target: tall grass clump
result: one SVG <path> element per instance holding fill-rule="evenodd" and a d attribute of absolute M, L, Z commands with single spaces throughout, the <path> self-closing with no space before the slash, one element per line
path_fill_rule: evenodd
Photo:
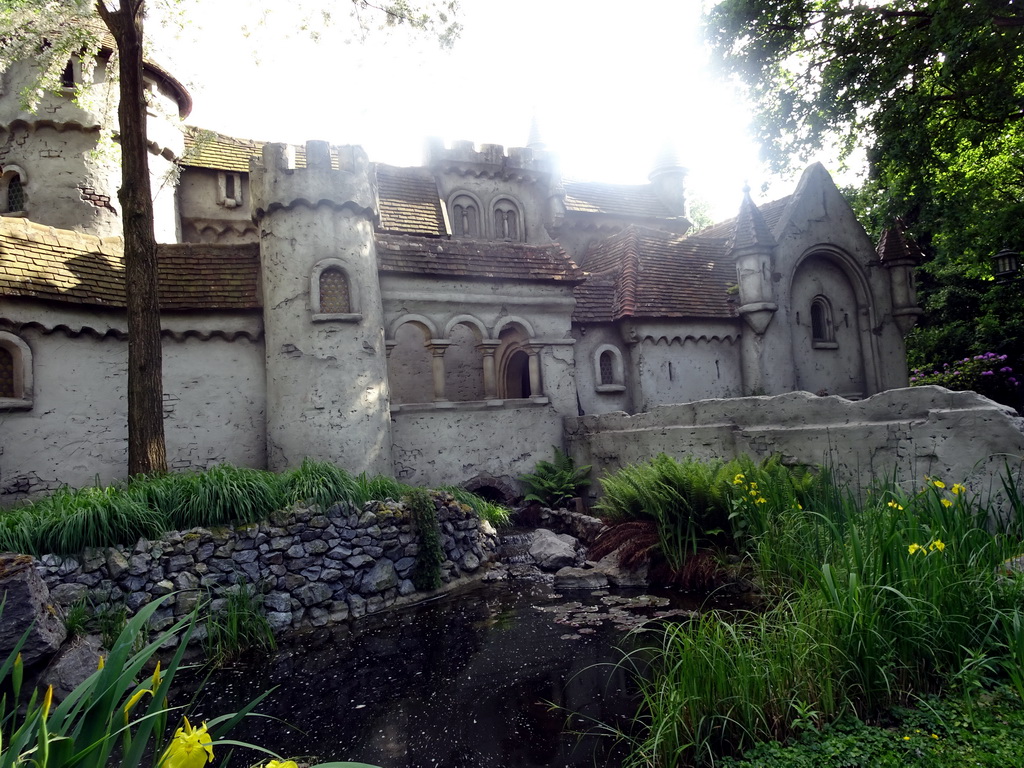
<path fill-rule="evenodd" d="M 272 628 L 264 612 L 262 595 L 253 585 L 243 582 L 239 582 L 227 590 L 223 607 L 211 611 L 206 622 L 207 633 L 203 642 L 208 659 L 219 666 L 251 653 L 267 653 L 277 648 Z"/>
<path fill-rule="evenodd" d="M 501 527 L 509 525 L 510 510 L 500 504 L 485 499 L 459 486 L 441 486 L 438 490 L 449 493 L 459 502 L 470 506 L 481 520 L 486 520 L 496 527 Z"/>
<path fill-rule="evenodd" d="M 135 540 L 141 537 L 154 537 L 165 529 L 162 515 L 131 494 L 126 494 L 120 486 L 96 487 L 91 486 L 74 490 L 64 487 L 32 505 L 5 513 L 0 520 L 0 549 L 39 556 L 48 553 L 65 555 L 77 553 L 90 546 L 100 546 L 109 541 Z"/>
<path fill-rule="evenodd" d="M 384 475 L 369 476 L 364 472 L 355 478 L 357 490 L 356 503 L 360 507 L 368 501 L 375 500 L 383 501 L 389 499 L 398 501 L 415 489 L 412 486 L 402 483 L 394 478 Z"/>
<path fill-rule="evenodd" d="M 352 505 L 365 503 L 359 482 L 343 469 L 331 463 L 306 458 L 299 467 L 286 473 L 282 478 L 283 489 L 286 500 L 291 503 L 317 504 L 326 510 L 335 503 L 341 502 Z"/>
<path fill-rule="evenodd" d="M 180 530 L 201 526 L 206 527 L 236 523 L 253 523 L 267 518 L 273 512 L 284 506 L 286 498 L 281 477 L 270 472 L 221 464 L 200 472 L 180 474 L 159 479 L 156 484 L 169 483 L 172 488 L 166 499 L 173 505 L 165 510 L 170 528 Z"/>
<path fill-rule="evenodd" d="M 1024 588 L 999 565 L 1024 551 L 1020 533 L 1020 509 L 970 495 L 964 486 L 931 477 L 910 494 L 891 481 L 872 489 L 863 501 L 831 483 L 827 475 L 787 477 L 784 468 L 749 464 L 729 478 L 730 536 L 738 554 L 749 559 L 768 606 L 762 615 L 739 615 L 729 620 L 711 617 L 689 625 L 669 625 L 662 642 L 648 648 L 653 670 L 643 683 L 645 727 L 635 755 L 634 765 L 712 764 L 715 756 L 751 745 L 751 740 L 784 739 L 811 713 L 824 722 L 845 711 L 869 718 L 892 706 L 928 693 L 977 688 L 989 676 L 1007 680 L 1024 694 Z M 800 676 L 806 660 L 815 674 L 811 685 Z M 695 679 L 683 680 L 683 668 Z"/>

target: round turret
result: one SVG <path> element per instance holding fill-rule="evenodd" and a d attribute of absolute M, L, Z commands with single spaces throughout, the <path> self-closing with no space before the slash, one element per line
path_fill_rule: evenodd
<path fill-rule="evenodd" d="M 38 223 L 104 237 L 121 235 L 122 223 L 117 192 L 121 182 L 119 146 L 116 142 L 118 93 L 116 79 L 107 79 L 114 40 L 101 36 L 101 45 L 93 66 L 84 66 L 81 57 L 72 57 L 63 71 L 59 88 L 41 94 L 30 111 L 24 104 L 23 94 L 38 89 L 39 69 L 33 62 L 16 63 L 0 75 L 0 215 L 24 216 Z M 157 65 L 147 62 L 144 72 L 149 96 L 147 131 L 151 154 L 150 163 L 157 240 L 174 242 L 178 239 L 174 184 L 175 162 L 184 148 L 180 120 L 191 109 L 191 101 L 184 87 Z"/>

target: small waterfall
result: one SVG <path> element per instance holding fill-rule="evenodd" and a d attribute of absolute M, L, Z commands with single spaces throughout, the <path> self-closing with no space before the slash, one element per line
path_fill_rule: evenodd
<path fill-rule="evenodd" d="M 534 562 L 529 553 L 529 548 L 534 536 L 533 532 L 516 532 L 500 535 L 497 552 L 499 561 L 506 564 L 525 564 Z"/>

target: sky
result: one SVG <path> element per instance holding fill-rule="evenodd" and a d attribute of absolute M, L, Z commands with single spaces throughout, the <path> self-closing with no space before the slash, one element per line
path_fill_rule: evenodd
<path fill-rule="evenodd" d="M 162 33 L 160 56 L 193 93 L 194 109 L 187 123 L 242 138 L 300 143 L 311 138 L 364 146 L 372 160 L 398 165 L 419 165 L 427 137 L 516 146 L 526 145 L 534 116 L 547 146 L 559 155 L 563 176 L 569 179 L 644 184 L 657 156 L 669 145 L 689 172 L 690 197 L 705 200 L 715 220 L 735 215 L 745 182 L 751 184 L 756 200 L 766 201 L 792 192 L 798 168 L 784 181 L 766 174 L 748 132 L 749 110 L 734 87 L 710 70 L 700 28 L 701 0 L 636 0 L 630 4 L 605 0 L 461 0 L 462 35 L 451 51 L 441 51 L 436 40 L 399 31 L 374 32 L 361 42 L 349 18 L 341 16 L 333 24 L 313 24 L 319 39 L 297 28 L 295 4 L 258 4 L 250 0 L 202 0 L 178 34 Z M 268 8 L 262 20 L 253 14 L 253 8 Z"/>

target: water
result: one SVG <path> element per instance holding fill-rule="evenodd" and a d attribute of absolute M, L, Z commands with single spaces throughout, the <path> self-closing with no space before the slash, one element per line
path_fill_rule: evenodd
<path fill-rule="evenodd" d="M 314 755 L 320 760 L 354 760 L 391 768 L 526 768 L 535 766 L 616 767 L 622 763 L 610 740 L 593 735 L 595 721 L 625 726 L 637 707 L 628 673 L 617 667 L 628 626 L 666 609 L 643 597 L 590 592 L 553 596 L 548 585 L 508 582 L 475 587 L 419 606 L 364 620 L 355 632 L 342 627 L 320 630 L 257 666 L 217 672 L 200 690 L 197 715 L 202 719 L 237 710 L 265 690 L 279 686 L 258 710 L 286 722 L 249 718 L 232 733 L 232 737 L 260 744 L 287 756 Z"/>

